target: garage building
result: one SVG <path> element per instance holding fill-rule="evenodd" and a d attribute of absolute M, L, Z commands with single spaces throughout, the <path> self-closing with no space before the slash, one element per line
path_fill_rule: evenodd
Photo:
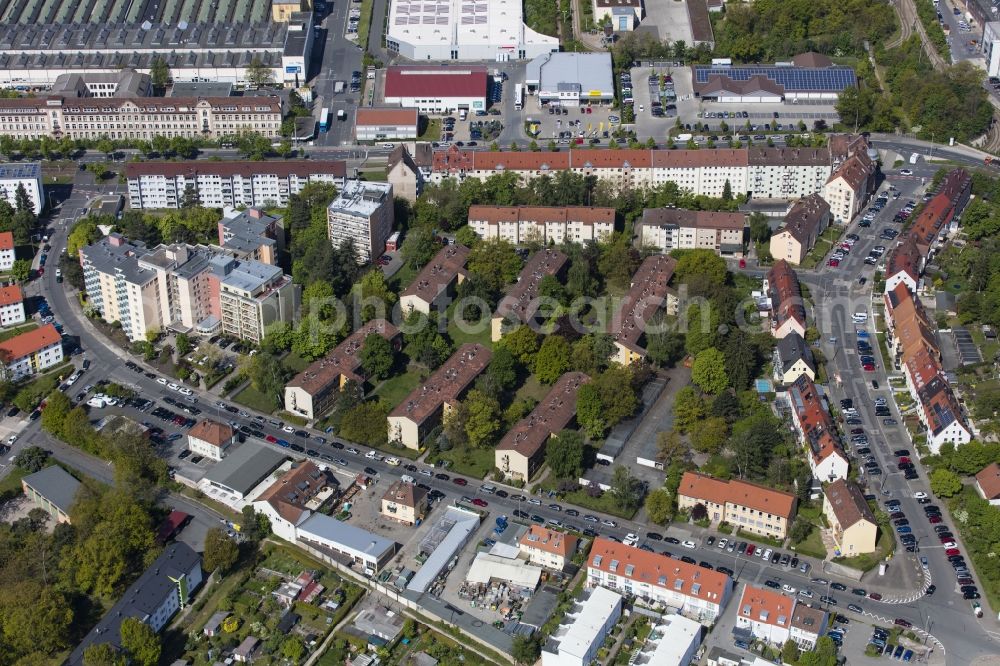
<path fill-rule="evenodd" d="M 416 108 L 357 108 L 355 122 L 356 139 L 360 141 L 376 141 L 388 139 L 415 139 L 418 134 L 418 123 L 419 115 Z"/>
<path fill-rule="evenodd" d="M 539 56 L 528 64 L 525 81 L 528 91 L 538 95 L 540 103 L 573 107 L 595 104 L 610 104 L 614 98 L 614 82 L 611 53 L 547 53 Z"/>
<path fill-rule="evenodd" d="M 730 59 L 715 59 L 711 65 L 692 65 L 694 93 L 703 100 L 724 103 L 768 103 L 795 102 L 800 100 L 836 102 L 841 91 L 858 83 L 853 68 L 833 65 L 829 58 L 817 53 L 798 54 L 791 62 L 771 65 L 732 65 Z"/>
<path fill-rule="evenodd" d="M 424 65 L 420 66 L 391 66 L 386 70 L 384 100 L 386 104 L 416 109 L 423 113 L 445 113 L 463 109 L 469 111 L 485 111 L 488 91 L 487 68 L 481 65 L 459 66 L 441 66 Z"/>

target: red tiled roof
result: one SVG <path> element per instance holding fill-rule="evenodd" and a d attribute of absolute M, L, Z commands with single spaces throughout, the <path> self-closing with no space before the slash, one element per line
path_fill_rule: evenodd
<path fill-rule="evenodd" d="M 481 344 L 467 343 L 461 346 L 438 370 L 416 388 L 390 412 L 390 417 L 405 417 L 420 425 L 445 404 L 457 400 L 459 396 L 487 366 L 492 356 L 492 352 Z"/>
<path fill-rule="evenodd" d="M 838 178 L 843 178 L 849 187 L 856 193 L 860 193 L 864 188 L 873 170 L 873 164 L 865 152 L 857 152 L 843 163 L 832 173 L 827 182 L 831 182 Z"/>
<path fill-rule="evenodd" d="M 0 287 L 0 306 L 4 306 L 23 302 L 23 294 L 20 287 L 17 285 L 8 285 L 10 286 Z"/>
<path fill-rule="evenodd" d="M 737 610 L 738 616 L 759 623 L 778 627 L 789 628 L 796 600 L 781 593 L 767 588 L 760 588 L 746 584 L 740 599 Z"/>
<path fill-rule="evenodd" d="M 203 419 L 188 431 L 188 436 L 191 438 L 199 439 L 219 448 L 233 439 L 234 433 L 233 428 L 226 424 L 219 423 L 209 419 Z"/>
<path fill-rule="evenodd" d="M 361 107 L 356 110 L 356 126 L 384 126 L 388 125 L 395 126 L 416 126 L 418 122 L 418 110 L 414 108 L 367 108 Z"/>
<path fill-rule="evenodd" d="M 557 434 L 567 426 L 576 414 L 576 400 L 579 387 L 590 381 L 589 376 L 581 372 L 569 372 L 560 377 L 544 399 L 535 407 L 531 413 L 507 432 L 497 446 L 495 450 L 502 451 L 512 450 L 529 459 L 536 455 L 550 437 Z"/>
<path fill-rule="evenodd" d="M 9 232 L 0 232 L 0 250 L 11 250 L 15 248 L 13 233 L 8 231 Z"/>
<path fill-rule="evenodd" d="M 757 484 L 735 479 L 727 481 L 696 472 L 684 472 L 677 494 L 699 500 L 704 500 L 723 506 L 729 503 L 785 518 L 790 520 L 794 512 L 796 498 L 793 494 L 771 489 Z"/>
<path fill-rule="evenodd" d="M 578 540 L 575 536 L 555 531 L 539 525 L 532 524 L 529 530 L 523 534 L 519 542 L 521 546 L 541 550 L 567 558 L 575 552 Z"/>
<path fill-rule="evenodd" d="M 215 175 L 226 177 L 241 175 L 247 177 L 257 174 L 271 174 L 283 177 L 294 175 L 305 177 L 317 174 L 331 174 L 335 177 L 342 178 L 346 176 L 346 162 L 335 160 L 313 160 L 270 160 L 262 162 L 242 161 L 215 161 L 203 160 L 192 162 L 146 161 L 138 162 L 127 162 L 125 166 L 127 178 L 135 178 L 143 176 L 156 176 L 193 178 L 199 175 Z"/>
<path fill-rule="evenodd" d="M 280 477 L 254 501 L 268 502 L 282 518 L 296 525 L 304 512 L 308 511 L 306 505 L 327 486 L 331 483 L 329 472 L 322 470 L 310 461 L 304 461 L 297 467 L 291 469 Z"/>
<path fill-rule="evenodd" d="M 366 323 L 341 343 L 325 357 L 313 362 L 291 380 L 285 386 L 300 388 L 311 396 L 315 396 L 330 388 L 342 375 L 361 383 L 364 379 L 358 373 L 361 363 L 360 354 L 366 338 L 372 334 L 377 334 L 391 341 L 399 334 L 399 330 L 392 324 L 382 319 L 375 319 Z"/>
<path fill-rule="evenodd" d="M 37 352 L 43 349 L 61 342 L 61 338 L 53 324 L 48 324 L 16 336 L 0 343 L 0 361 L 8 364 Z"/>
<path fill-rule="evenodd" d="M 779 328 L 789 319 L 795 319 L 804 329 L 806 325 L 806 314 L 797 275 L 791 267 L 783 258 L 774 263 L 767 276 L 772 309 L 772 317 L 775 322 L 775 327 Z"/>
<path fill-rule="evenodd" d="M 675 225 L 679 227 L 692 227 L 702 229 L 731 230 L 742 230 L 746 225 L 746 214 L 739 212 L 696 211 L 676 208 L 652 208 L 643 210 L 641 224 L 654 226 Z"/>
<path fill-rule="evenodd" d="M 555 249 L 545 248 L 533 254 L 521 271 L 518 280 L 509 293 L 502 298 L 494 315 L 495 318 L 515 319 L 522 323 L 526 323 L 534 317 L 538 309 L 538 290 L 543 277 L 556 275 L 561 270 L 568 260 L 567 256 Z"/>
<path fill-rule="evenodd" d="M 994 462 L 982 470 L 976 475 L 976 479 L 987 500 L 992 500 L 1000 498 L 1000 464 Z"/>
<path fill-rule="evenodd" d="M 478 65 L 417 65 L 413 66 L 390 66 L 385 72 L 385 98 L 396 98 L 427 97 L 444 99 L 454 97 L 484 97 L 487 92 L 487 67 Z"/>
<path fill-rule="evenodd" d="M 646 258 L 633 276 L 630 290 L 623 299 L 620 307 L 609 324 L 609 333 L 614 336 L 615 341 L 638 353 L 645 353 L 638 344 L 648 322 L 657 311 L 664 306 L 669 290 L 668 284 L 676 267 L 677 259 L 664 255 L 653 255 Z"/>
<path fill-rule="evenodd" d="M 471 250 L 463 245 L 457 244 L 443 247 L 400 295 L 401 297 L 414 296 L 428 303 L 432 303 L 457 277 L 462 272 Z"/>

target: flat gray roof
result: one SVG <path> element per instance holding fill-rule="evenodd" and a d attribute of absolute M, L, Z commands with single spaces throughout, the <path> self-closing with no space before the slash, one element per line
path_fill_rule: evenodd
<path fill-rule="evenodd" d="M 407 589 L 421 593 L 427 590 L 447 563 L 467 542 L 480 525 L 480 519 L 477 514 L 451 505 L 440 519 L 438 525 L 434 528 L 439 530 L 446 529 L 447 533 L 407 585 Z"/>
<path fill-rule="evenodd" d="M 314 537 L 314 540 L 325 541 L 336 545 L 338 550 L 363 554 L 378 560 L 386 552 L 395 547 L 395 542 L 363 529 L 323 514 L 313 513 L 299 528 L 299 532 L 303 533 L 306 538 Z"/>
<path fill-rule="evenodd" d="M 568 84 L 579 85 L 582 97 L 587 97 L 587 93 L 592 90 L 607 92 L 614 90 L 611 53 L 577 53 L 553 52 L 540 55 L 527 64 L 525 82 L 539 82 L 540 87 L 546 90 L 563 89 Z"/>
<path fill-rule="evenodd" d="M 32 488 L 64 513 L 68 514 L 80 485 L 79 481 L 62 468 L 56 465 L 52 465 L 37 472 L 23 477 L 23 482 Z"/>
<path fill-rule="evenodd" d="M 287 458 L 284 454 L 258 441 L 249 439 L 236 448 L 229 451 L 224 459 L 217 463 L 203 478 L 215 485 L 228 489 L 237 494 L 244 496 L 277 468 Z"/>

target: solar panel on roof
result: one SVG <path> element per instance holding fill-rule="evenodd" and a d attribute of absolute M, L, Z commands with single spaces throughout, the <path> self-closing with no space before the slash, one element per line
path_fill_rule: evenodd
<path fill-rule="evenodd" d="M 701 84 L 707 84 L 711 76 L 723 76 L 736 81 L 746 81 L 755 76 L 763 76 L 783 86 L 788 90 L 819 91 L 840 90 L 856 84 L 856 78 L 853 69 L 844 67 L 816 68 L 797 68 L 754 65 L 729 67 L 695 66 L 695 82 Z"/>

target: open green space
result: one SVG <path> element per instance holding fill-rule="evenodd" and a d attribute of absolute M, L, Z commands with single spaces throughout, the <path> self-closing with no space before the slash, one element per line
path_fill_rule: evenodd
<path fill-rule="evenodd" d="M 274 410 L 274 401 L 255 389 L 252 385 L 249 385 L 231 398 L 232 400 L 247 407 L 264 414 L 271 414 Z"/>
<path fill-rule="evenodd" d="M 29 332 L 38 328 L 38 325 L 34 323 L 28 323 L 23 325 L 1 331 L 0 332 L 0 343 L 22 334 Z"/>
<path fill-rule="evenodd" d="M 358 43 L 363 51 L 367 48 L 372 18 L 373 0 L 361 0 L 361 11 L 358 29 Z"/>
<path fill-rule="evenodd" d="M 826 558 L 827 552 L 825 547 L 822 541 L 820 529 L 815 525 L 807 538 L 793 547 L 796 552 L 802 555 L 810 556 L 822 560 Z"/>
<path fill-rule="evenodd" d="M 386 380 L 381 383 L 372 391 L 372 395 L 376 396 L 392 408 L 397 405 L 419 385 L 424 374 L 414 369 L 408 369 L 406 372 Z"/>
<path fill-rule="evenodd" d="M 423 131 L 418 137 L 419 140 L 424 141 L 438 141 L 441 136 L 441 119 L 421 117 L 420 122 L 420 126 Z"/>
<path fill-rule="evenodd" d="M 294 351 L 290 351 L 282 358 L 282 364 L 290 370 L 296 373 L 298 373 L 305 369 L 311 362 L 302 357 Z"/>
<path fill-rule="evenodd" d="M 455 316 L 455 304 L 452 304 L 447 311 L 446 315 L 448 319 L 448 336 L 455 343 L 456 347 L 466 343 L 477 343 L 491 349 L 493 345 L 491 339 L 491 327 L 489 322 L 490 314 L 486 314 L 482 321 L 465 321 L 460 325 Z"/>
<path fill-rule="evenodd" d="M 540 402 L 548 393 L 551 387 L 542 385 L 535 375 L 530 375 L 524 383 L 516 392 L 511 402 L 513 403 L 523 399 L 530 398 Z"/>
<path fill-rule="evenodd" d="M 494 468 L 495 462 L 494 448 L 475 448 L 463 447 L 463 448 L 428 455 L 427 462 L 436 462 L 440 460 L 446 460 L 452 462 L 449 470 L 482 480 Z"/>
<path fill-rule="evenodd" d="M 807 255 L 801 264 L 803 268 L 811 269 L 823 262 L 835 243 L 840 237 L 844 231 L 845 227 L 841 225 L 834 224 L 827 228 L 817 240 L 813 248 Z"/>
<path fill-rule="evenodd" d="M 360 180 L 371 182 L 385 182 L 387 177 L 386 170 L 384 169 L 373 169 L 360 172 Z"/>
<path fill-rule="evenodd" d="M 598 497 L 591 496 L 586 488 L 567 492 L 559 493 L 559 497 L 564 501 L 585 508 L 628 519 L 633 518 L 638 509 L 631 511 L 622 509 L 618 504 L 613 494 L 609 492 L 604 492 Z M 554 480 L 550 477 L 545 479 L 540 485 L 543 491 L 556 490 Z"/>

